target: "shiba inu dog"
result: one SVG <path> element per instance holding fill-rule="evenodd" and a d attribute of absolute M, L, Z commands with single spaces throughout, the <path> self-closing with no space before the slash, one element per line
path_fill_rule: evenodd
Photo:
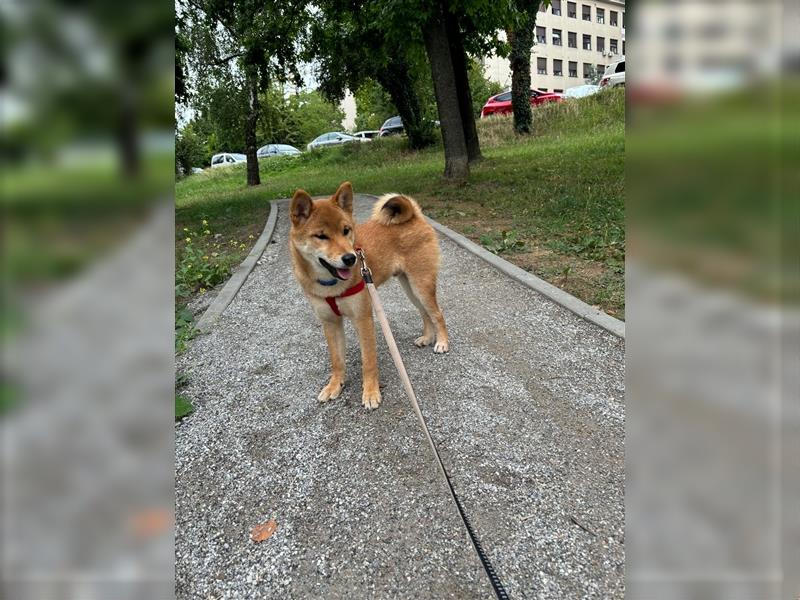
<path fill-rule="evenodd" d="M 422 317 L 423 333 L 415 342 L 418 348 L 433 344 L 434 353 L 446 353 L 450 347 L 444 318 L 437 302 L 436 287 L 440 256 L 436 234 L 413 199 L 399 194 L 386 194 L 376 202 L 370 221 L 356 225 L 353 216 L 353 190 L 350 182 L 344 182 L 330 199 L 314 200 L 303 190 L 297 190 L 290 204 L 290 250 L 295 275 L 323 327 L 331 362 L 331 379 L 318 395 L 318 401 L 323 402 L 339 397 L 345 381 L 345 343 L 343 317 L 351 319 L 357 331 L 361 348 L 363 385 L 362 402 L 365 408 L 376 409 L 381 401 L 378 376 L 376 341 L 371 302 L 357 264 L 356 248 L 362 248 L 377 287 L 395 275 Z"/>

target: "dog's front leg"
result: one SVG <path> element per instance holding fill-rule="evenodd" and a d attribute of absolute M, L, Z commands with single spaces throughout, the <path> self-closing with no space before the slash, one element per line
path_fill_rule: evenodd
<path fill-rule="evenodd" d="M 340 318 L 335 321 L 323 321 L 323 329 L 326 337 L 331 363 L 331 376 L 329 382 L 318 395 L 319 402 L 325 402 L 331 399 L 336 399 L 340 394 L 344 383 L 345 373 L 345 338 L 343 324 L 342 318 Z"/>
<path fill-rule="evenodd" d="M 362 361 L 362 378 L 363 382 L 362 403 L 366 409 L 374 409 L 378 407 L 381 401 L 378 376 L 376 338 L 371 309 L 368 314 L 354 322 L 359 338 Z"/>

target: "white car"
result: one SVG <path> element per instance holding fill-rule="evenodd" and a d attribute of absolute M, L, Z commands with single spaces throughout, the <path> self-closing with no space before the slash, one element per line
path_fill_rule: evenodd
<path fill-rule="evenodd" d="M 246 163 L 246 157 L 244 154 L 234 153 L 222 153 L 213 155 L 211 162 L 211 168 L 217 168 L 229 166 L 239 163 Z"/>
<path fill-rule="evenodd" d="M 362 141 L 350 135 L 339 132 L 331 132 L 320 135 L 307 145 L 308 150 L 311 150 L 315 148 L 339 145 L 346 143 Z"/>
<path fill-rule="evenodd" d="M 580 98 L 592 95 L 596 93 L 602 89 L 597 85 L 587 84 L 573 87 L 566 90 L 562 95 L 566 98 Z"/>
<path fill-rule="evenodd" d="M 605 70 L 600 82 L 600 86 L 611 88 L 619 86 L 625 86 L 625 57 L 622 58 L 608 65 Z"/>
<path fill-rule="evenodd" d="M 362 141 L 368 141 L 380 136 L 380 130 L 363 130 L 365 131 L 360 131 L 353 134 L 353 137 L 357 138 Z"/>

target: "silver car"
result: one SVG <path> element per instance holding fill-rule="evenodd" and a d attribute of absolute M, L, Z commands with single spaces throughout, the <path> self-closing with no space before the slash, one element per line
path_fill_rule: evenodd
<path fill-rule="evenodd" d="M 298 155 L 302 153 L 296 148 L 290 145 L 282 144 L 268 144 L 258 149 L 257 154 L 258 158 L 262 158 L 274 156 L 291 155 Z"/>
<path fill-rule="evenodd" d="M 324 147 L 343 144 L 353 142 L 362 141 L 350 135 L 339 132 L 329 132 L 319 136 L 307 145 L 308 150 L 320 147 Z"/>

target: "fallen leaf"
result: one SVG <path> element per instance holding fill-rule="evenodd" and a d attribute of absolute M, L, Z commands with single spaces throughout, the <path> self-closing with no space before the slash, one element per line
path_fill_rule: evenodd
<path fill-rule="evenodd" d="M 146 538 L 155 536 L 164 532 L 170 529 L 173 523 L 173 516 L 171 511 L 163 508 L 153 508 L 139 511 L 130 515 L 128 522 L 129 529 L 134 536 L 138 538 Z"/>
<path fill-rule="evenodd" d="M 270 520 L 253 528 L 250 535 L 251 539 L 255 542 L 261 542 L 270 538 L 277 529 L 277 522 L 273 519 Z"/>

